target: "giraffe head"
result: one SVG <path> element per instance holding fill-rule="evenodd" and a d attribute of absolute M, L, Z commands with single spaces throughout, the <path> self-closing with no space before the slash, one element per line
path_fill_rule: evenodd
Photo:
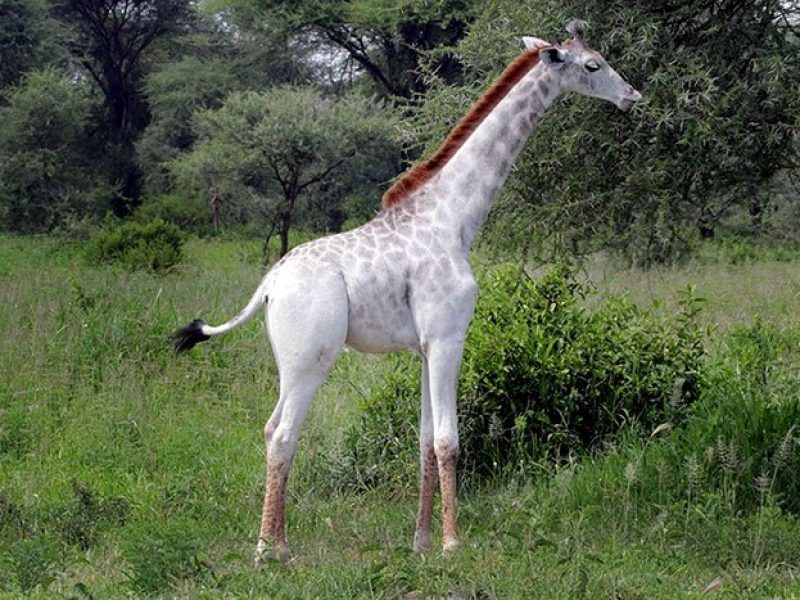
<path fill-rule="evenodd" d="M 567 31 L 573 35 L 573 39 L 560 44 L 552 44 L 538 38 L 524 37 L 523 41 L 529 50 L 538 49 L 542 63 L 555 73 L 562 89 L 610 101 L 623 111 L 629 111 L 634 103 L 641 99 L 641 94 L 623 79 L 605 60 L 599 53 L 589 47 L 584 40 L 585 24 L 579 20 L 573 20 L 567 26 Z"/>

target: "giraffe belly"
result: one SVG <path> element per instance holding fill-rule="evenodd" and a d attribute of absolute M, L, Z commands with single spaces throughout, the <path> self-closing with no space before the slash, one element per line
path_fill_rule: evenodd
<path fill-rule="evenodd" d="M 349 317 L 348 330 L 346 341 L 347 345 L 361 352 L 374 353 L 386 353 L 406 349 L 419 350 L 419 340 L 411 314 L 407 306 L 395 311 L 363 310 L 354 309 L 351 305 Z"/>

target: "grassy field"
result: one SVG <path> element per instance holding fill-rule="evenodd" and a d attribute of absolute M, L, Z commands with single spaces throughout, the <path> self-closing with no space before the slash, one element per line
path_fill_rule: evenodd
<path fill-rule="evenodd" d="M 239 311 L 262 274 L 257 242 L 190 242 L 184 265 L 164 276 L 88 266 L 78 248 L 50 239 L 3 237 L 0 241 L 0 583 L 0 597 L 116 598 L 120 597 L 389 598 L 700 598 L 760 598 L 800 598 L 800 522 L 774 484 L 781 470 L 798 464 L 800 439 L 790 420 L 800 389 L 800 258 L 700 265 L 646 273 L 593 264 L 586 269 L 602 295 L 628 290 L 633 300 L 669 312 L 680 290 L 692 283 L 707 302 L 700 318 L 713 328 L 707 340 L 711 373 L 719 378 L 720 400 L 710 394 L 686 424 L 650 439 L 623 435 L 599 454 L 548 468 L 537 478 L 511 477 L 462 491 L 459 516 L 463 546 L 455 556 L 410 553 L 416 498 L 415 483 L 363 492 L 335 492 L 330 457 L 341 442 L 341 431 L 357 417 L 357 398 L 367 396 L 393 365 L 388 358 L 345 353 L 317 400 L 305 426 L 290 485 L 288 518 L 293 561 L 252 568 L 263 485 L 262 428 L 276 399 L 276 372 L 261 325 L 254 322 L 185 356 L 175 357 L 165 340 L 176 327 L 197 316 L 216 323 Z M 775 435 L 758 438 L 742 431 L 737 447 L 724 408 L 741 392 L 741 411 Z M 776 434 L 784 443 L 764 465 L 752 465 L 757 443 L 773 444 Z M 756 495 L 755 505 L 741 503 L 745 489 Z"/>

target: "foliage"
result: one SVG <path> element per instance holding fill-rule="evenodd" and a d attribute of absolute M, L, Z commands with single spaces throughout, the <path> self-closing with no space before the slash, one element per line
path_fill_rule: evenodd
<path fill-rule="evenodd" d="M 194 10 L 189 0 L 129 0 L 125 2 L 97 2 L 93 0 L 65 0 L 54 5 L 54 12 L 61 21 L 70 28 L 71 34 L 68 44 L 72 54 L 95 84 L 103 99 L 103 138 L 105 154 L 104 166 L 112 181 L 118 186 L 119 196 L 115 199 L 114 208 L 121 215 L 129 210 L 129 202 L 137 205 L 140 189 L 140 175 L 135 160 L 133 143 L 148 121 L 147 107 L 142 94 L 141 85 L 147 53 L 156 43 L 178 33 L 190 25 Z"/>
<path fill-rule="evenodd" d="M 752 264 L 765 261 L 771 261 L 787 262 L 795 259 L 800 253 L 800 245 L 797 241 L 777 240 L 765 236 L 749 237 L 722 234 L 718 236 L 699 247 L 692 257 L 693 262 L 700 264 L 730 264 L 739 265 L 748 263 Z"/>
<path fill-rule="evenodd" d="M 345 2 L 321 3 L 314 0 L 295 1 L 277 0 L 230 0 L 221 3 L 240 10 L 256 7 L 264 12 L 264 20 L 280 22 L 303 43 L 310 45 L 319 53 L 334 47 L 338 52 L 327 51 L 328 70 L 341 69 L 341 74 L 331 74 L 334 81 L 353 73 L 353 64 L 371 80 L 376 91 L 385 96 L 409 99 L 426 92 L 426 79 L 418 72 L 423 58 L 427 56 L 431 68 L 449 83 L 456 81 L 460 74 L 460 64 L 452 51 L 480 10 L 479 3 L 469 0 L 450 0 L 432 3 L 422 3 L 410 0 L 394 0 L 378 2 L 371 0 L 349 0 Z M 339 56 L 343 51 L 349 60 L 343 64 Z"/>
<path fill-rule="evenodd" d="M 30 72 L 21 84 L 8 93 L 6 106 L 0 106 L 0 222 L 5 229 L 24 232 L 45 232 L 53 230 L 69 218 L 79 218 L 98 213 L 102 203 L 102 196 L 109 191 L 101 182 L 94 181 L 82 147 L 86 140 L 85 130 L 89 120 L 90 100 L 85 86 L 74 81 L 68 73 L 52 69 Z"/>
<path fill-rule="evenodd" d="M 131 221 L 119 223 L 107 222 L 104 227 L 98 230 L 87 243 L 87 256 L 96 263 L 110 263 L 119 264 L 131 270 L 143 269 L 158 272 L 167 270 L 181 261 L 184 236 L 176 225 L 158 219 L 148 222 Z"/>
<path fill-rule="evenodd" d="M 309 219 L 312 211 L 323 215 L 336 208 L 348 190 L 371 184 L 386 177 L 386 164 L 392 164 L 396 151 L 392 138 L 392 119 L 379 107 L 352 95 L 334 102 L 309 88 L 279 87 L 262 93 L 248 92 L 231 94 L 221 108 L 200 113 L 195 124 L 199 141 L 191 152 L 177 159 L 172 168 L 181 188 L 206 199 L 219 194 L 224 212 L 238 221 L 251 219 L 260 212 L 278 229 L 281 239 L 281 255 L 288 250 L 288 231 L 294 225 L 300 201 Z"/>
<path fill-rule="evenodd" d="M 749 471 L 747 447 L 774 463 L 777 447 L 759 448 L 759 438 L 770 445 L 786 433 L 777 426 L 764 438 L 747 420 L 759 393 L 777 410 L 777 400 L 797 398 L 798 259 L 727 268 L 670 268 L 666 287 L 658 288 L 657 273 L 614 273 L 627 282 L 636 281 L 630 297 L 649 299 L 653 289 L 668 313 L 673 290 L 693 280 L 700 290 L 714 290 L 699 318 L 723 324 L 710 339 L 702 380 L 710 386 L 690 408 L 682 424 L 644 443 L 638 435 L 617 436 L 596 454 L 537 471 L 537 476 L 497 478 L 484 488 L 463 490 L 458 497 L 462 545 L 457 553 L 441 561 L 436 546 L 429 555 L 413 555 L 410 548 L 416 506 L 416 457 L 411 457 L 406 469 L 414 472 L 367 492 L 332 491 L 326 459 L 339 448 L 344 433 L 358 419 L 358 398 L 383 386 L 383 380 L 404 365 L 391 357 L 345 352 L 310 410 L 289 484 L 289 541 L 296 560 L 254 570 L 252 559 L 263 497 L 263 427 L 277 398 L 277 372 L 261 324 L 252 322 L 179 359 L 174 358 L 166 336 L 190 317 L 205 316 L 217 323 L 238 311 L 263 271 L 249 255 L 258 254 L 258 243 L 196 239 L 187 240 L 185 267 L 160 277 L 81 262 L 79 246 L 48 237 L 0 236 L 0 428 L 10 414 L 24 442 L 0 456 L 0 596 L 19 597 L 154 597 L 698 598 L 709 582 L 722 578 L 722 588 L 707 597 L 791 598 L 799 594 L 799 519 L 784 504 L 786 490 L 759 493 Z M 719 461 L 706 462 L 700 433 L 716 447 L 716 429 L 722 422 L 727 447 L 738 418 L 753 443 L 737 450 L 737 470 L 725 476 Z M 741 395 L 714 394 L 713 386 L 726 377 L 750 385 L 747 410 L 741 410 Z M 759 333 L 726 334 L 725 323 L 740 321 L 749 330 L 753 312 L 764 314 Z M 692 453 L 704 469 L 689 488 Z M 415 453 L 415 431 L 396 443 Z M 440 514 L 435 511 L 433 542 L 438 546 Z M 787 463 L 785 476 L 794 476 L 797 463 Z M 90 539 L 90 550 L 68 540 Z M 720 392 L 736 389 L 734 381 L 726 382 Z M 764 302 L 753 303 L 757 289 Z"/>
<path fill-rule="evenodd" d="M 784 13 L 791 7 L 776 0 L 758 3 L 697 1 L 689 2 L 590 2 L 581 4 L 582 16 L 589 22 L 588 41 L 645 96 L 631 114 L 622 114 L 610 104 L 571 95 L 551 106 L 521 158 L 494 216 L 497 238 L 514 238 L 515 247 L 526 246 L 531 238 L 572 251 L 585 252 L 603 245 L 621 250 L 639 264 L 668 261 L 684 254 L 693 238 L 713 236 L 718 221 L 737 205 L 752 212 L 754 220 L 763 210 L 757 189 L 779 171 L 797 164 L 800 69 L 794 26 Z M 411 128 L 428 147 L 435 145 L 519 48 L 518 35 L 525 33 L 553 40 L 561 39 L 564 25 L 574 15 L 572 6 L 547 0 L 534 3 L 498 2 L 485 11 L 458 48 L 467 67 L 464 87 L 433 86 Z"/>
<path fill-rule="evenodd" d="M 480 278 L 480 296 L 468 335 L 459 382 L 458 400 L 462 471 L 482 477 L 531 466 L 529 461 L 583 453 L 612 438 L 623 425 L 635 425 L 648 432 L 663 421 L 681 421 L 686 407 L 698 397 L 703 350 L 701 333 L 694 320 L 699 302 L 688 292 L 679 315 L 669 321 L 661 321 L 622 298 L 613 298 L 591 313 L 582 308 L 581 299 L 590 291 L 567 270 L 558 267 L 536 283 L 511 265 L 487 271 Z M 377 483 L 411 465 L 407 440 L 414 437 L 419 390 L 419 369 L 406 357 L 398 360 L 398 368 L 364 405 L 358 422 L 345 434 L 345 465 L 365 465 L 374 472 L 358 473 L 358 485 Z"/>
<path fill-rule="evenodd" d="M 192 57 L 185 57 L 179 61 L 163 67 L 146 78 L 145 91 L 152 118 L 136 146 L 138 161 L 146 179 L 146 188 L 153 192 L 162 194 L 171 187 L 168 163 L 193 145 L 195 138 L 192 128 L 192 117 L 197 110 L 219 107 L 226 96 L 234 89 L 241 85 L 229 65 L 219 59 L 202 60 Z"/>
<path fill-rule="evenodd" d="M 177 226 L 184 231 L 189 231 L 201 234 L 211 232 L 211 218 L 209 208 L 194 199 L 172 194 L 158 196 L 154 198 L 145 200 L 141 206 L 137 208 L 134 214 L 134 218 L 141 223 L 146 223 L 156 220 L 160 220 Z"/>
<path fill-rule="evenodd" d="M 61 34 L 56 22 L 48 15 L 46 3 L 42 0 L 0 0 L 0 54 L 4 58 L 0 62 L 0 99 L 6 87 L 18 85 L 26 72 L 42 68 L 55 62 L 65 54 L 59 43 Z"/>

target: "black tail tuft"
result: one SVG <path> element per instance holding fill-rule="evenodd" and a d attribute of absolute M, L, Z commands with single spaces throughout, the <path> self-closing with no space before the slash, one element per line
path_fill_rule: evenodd
<path fill-rule="evenodd" d="M 196 319 L 188 325 L 177 331 L 173 337 L 174 349 L 175 353 L 181 353 L 189 350 L 199 343 L 211 338 L 202 332 L 202 328 L 206 323 L 200 319 Z"/>

